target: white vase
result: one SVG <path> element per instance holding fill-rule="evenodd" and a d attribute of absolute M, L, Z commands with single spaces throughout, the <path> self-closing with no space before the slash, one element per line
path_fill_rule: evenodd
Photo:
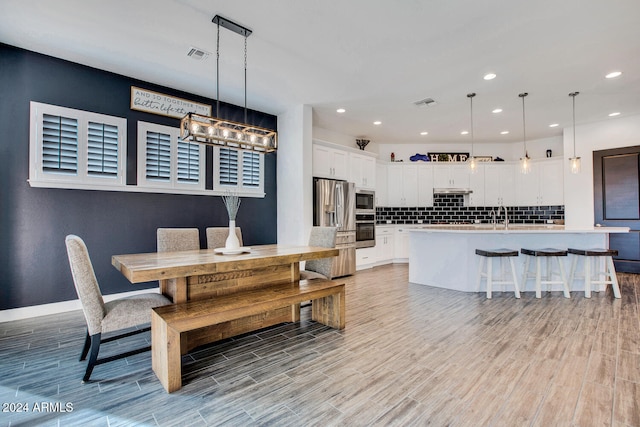
<path fill-rule="evenodd" d="M 239 240 L 236 234 L 236 230 L 235 220 L 229 220 L 229 234 L 226 240 L 225 244 L 225 248 L 233 250 L 234 249 L 238 249 L 240 246 Z"/>

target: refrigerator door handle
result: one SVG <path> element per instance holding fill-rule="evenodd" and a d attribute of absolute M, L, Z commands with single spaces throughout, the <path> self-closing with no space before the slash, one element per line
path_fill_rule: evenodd
<path fill-rule="evenodd" d="M 339 182 L 336 186 L 335 198 L 336 198 L 335 202 L 336 216 L 336 226 L 341 229 L 343 226 L 342 220 L 344 219 L 344 191 L 342 186 Z"/>

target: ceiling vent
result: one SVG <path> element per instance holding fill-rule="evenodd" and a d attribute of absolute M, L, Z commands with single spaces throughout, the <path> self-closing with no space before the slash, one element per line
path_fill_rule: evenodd
<path fill-rule="evenodd" d="M 433 99 L 431 98 L 427 98 L 414 102 L 415 105 L 420 107 L 424 106 L 435 105 L 436 103 L 437 102 Z"/>
<path fill-rule="evenodd" d="M 187 55 L 188 56 L 196 60 L 203 60 L 207 58 L 210 54 L 210 53 L 198 48 L 194 47 L 190 47 L 188 52 Z"/>

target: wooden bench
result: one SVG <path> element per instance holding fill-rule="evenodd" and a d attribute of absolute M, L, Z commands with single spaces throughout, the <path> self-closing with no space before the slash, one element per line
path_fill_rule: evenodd
<path fill-rule="evenodd" d="M 154 308 L 152 312 L 151 327 L 152 349 L 152 368 L 167 392 L 171 393 L 182 387 L 181 356 L 185 347 L 181 342 L 183 335 L 191 331 L 297 304 L 307 300 L 312 300 L 312 320 L 342 330 L 345 326 L 345 285 L 330 280 L 314 279 L 270 286 L 260 289 L 226 295 L 209 299 L 193 301 Z"/>

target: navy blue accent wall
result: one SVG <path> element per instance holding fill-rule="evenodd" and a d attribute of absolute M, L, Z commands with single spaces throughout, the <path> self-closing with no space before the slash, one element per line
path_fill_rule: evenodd
<path fill-rule="evenodd" d="M 77 299 L 70 274 L 64 241 L 66 234 L 76 234 L 85 239 L 103 294 L 123 292 L 158 286 L 154 283 L 132 285 L 111 266 L 111 255 L 118 254 L 156 251 L 156 227 L 199 227 L 202 247 L 206 247 L 205 228 L 209 226 L 227 226 L 228 218 L 222 200 L 217 196 L 203 196 L 33 188 L 27 182 L 29 174 L 29 102 L 34 101 L 127 118 L 127 184 L 134 185 L 136 181 L 136 142 L 137 120 L 178 127 L 180 120 L 161 116 L 130 110 L 130 86 L 135 86 L 212 105 L 215 112 L 215 104 L 213 100 L 43 55 L 0 44 L 0 310 Z M 276 153 L 265 155 L 265 198 L 243 198 L 237 220 L 243 231 L 244 243 L 248 245 L 275 243 L 277 234 L 276 175 Z M 276 116 L 249 110 L 247 122 L 276 130 Z M 221 103 L 220 116 L 229 120 L 244 121 L 244 111 L 242 107 Z M 208 187 L 211 188 L 212 176 L 208 173 Z M 207 158 L 211 161 L 210 149 Z"/>

